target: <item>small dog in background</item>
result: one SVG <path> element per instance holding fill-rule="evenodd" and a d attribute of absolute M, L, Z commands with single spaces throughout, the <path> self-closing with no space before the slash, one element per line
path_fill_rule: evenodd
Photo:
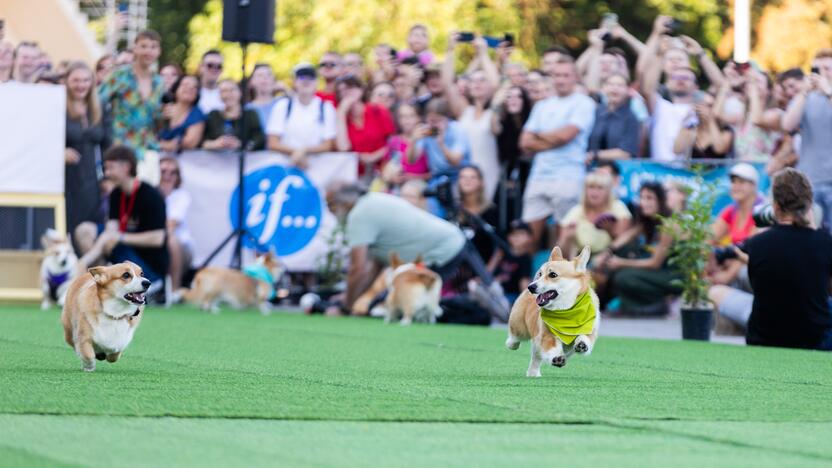
<path fill-rule="evenodd" d="M 590 286 L 591 277 L 586 267 L 590 257 L 590 248 L 585 246 L 578 257 L 571 261 L 565 260 L 559 247 L 555 246 L 550 255 L 548 262 L 541 266 L 527 290 L 518 297 L 511 311 L 506 346 L 513 350 L 518 349 L 521 341 L 528 340 L 532 341 L 531 358 L 527 373 L 527 377 L 540 377 L 540 363 L 544 361 L 558 367 L 564 367 L 567 358 L 574 353 L 590 355 L 597 337 L 600 322 L 599 299 Z"/>
<path fill-rule="evenodd" d="M 45 255 L 41 264 L 40 275 L 41 288 L 43 292 L 43 299 L 41 305 L 41 309 L 45 310 L 56 304 L 63 307 L 68 287 L 74 277 L 78 259 L 75 253 L 70 240 L 64 235 L 50 228 L 44 234 L 41 238 L 41 245 L 45 251 Z"/>
<path fill-rule="evenodd" d="M 275 255 L 271 252 L 258 256 L 253 264 L 248 266 L 241 271 L 222 267 L 207 267 L 199 271 L 195 276 L 190 289 L 182 288 L 176 293 L 174 302 L 184 301 L 199 307 L 203 310 L 218 313 L 220 309 L 218 304 L 225 303 L 236 309 L 252 307 L 258 307 L 262 314 L 268 314 L 271 310 L 270 300 L 275 297 L 275 285 L 281 278 L 285 270 Z"/>
<path fill-rule="evenodd" d="M 133 335 L 141 320 L 141 315 L 146 303 L 145 294 L 151 283 L 148 279 L 144 278 L 141 268 L 132 262 L 125 262 L 116 265 L 94 267 L 76 278 L 69 286 L 61 318 L 65 334 L 65 341 L 74 349 L 81 360 L 84 371 L 91 372 L 95 370 L 97 360 L 106 360 L 111 363 L 115 363 L 132 339 Z"/>
<path fill-rule="evenodd" d="M 401 325 L 409 325 L 413 322 L 435 323 L 437 318 L 442 315 L 442 310 L 439 304 L 442 286 L 442 279 L 438 274 L 427 268 L 420 257 L 409 263 L 404 263 L 394 251 L 390 256 L 390 267 L 385 273 L 388 292 L 385 302 L 385 323 L 399 321 Z"/>

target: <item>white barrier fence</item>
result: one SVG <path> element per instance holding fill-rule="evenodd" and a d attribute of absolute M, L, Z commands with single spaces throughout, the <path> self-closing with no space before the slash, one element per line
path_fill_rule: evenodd
<path fill-rule="evenodd" d="M 290 271 L 316 271 L 320 259 L 328 249 L 327 240 L 336 223 L 334 216 L 328 212 L 324 199 L 326 186 L 336 181 L 354 182 L 357 177 L 357 156 L 353 153 L 327 153 L 310 156 L 308 168 L 303 171 L 291 166 L 286 155 L 272 152 L 256 152 L 247 154 L 244 181 L 246 216 L 244 226 L 255 240 L 245 238 L 244 243 L 250 257 L 255 244 L 274 249 Z M 238 208 L 237 195 L 238 161 L 236 153 L 221 153 L 205 151 L 189 151 L 179 156 L 184 188 L 191 194 L 192 202 L 187 222 L 194 238 L 195 250 L 194 265 L 200 265 L 235 227 Z M 231 241 L 211 262 L 217 265 L 228 265 L 235 244 Z"/>

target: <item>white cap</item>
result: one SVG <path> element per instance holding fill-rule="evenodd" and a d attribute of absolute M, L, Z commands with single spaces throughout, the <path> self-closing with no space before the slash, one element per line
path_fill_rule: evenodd
<path fill-rule="evenodd" d="M 754 167 L 747 163 L 738 163 L 732 167 L 729 173 L 729 176 L 735 176 L 747 181 L 753 182 L 756 186 L 759 181 L 759 176 L 758 172 Z"/>

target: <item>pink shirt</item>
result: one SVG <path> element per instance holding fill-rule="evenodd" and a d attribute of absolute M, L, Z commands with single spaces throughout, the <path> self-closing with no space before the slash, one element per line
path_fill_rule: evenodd
<path fill-rule="evenodd" d="M 392 160 L 394 154 L 398 152 L 400 156 L 400 163 L 404 174 L 421 175 L 429 173 L 427 154 L 424 150 L 420 153 L 415 161 L 410 163 L 407 157 L 408 143 L 406 139 L 398 135 L 390 137 L 388 144 L 388 151 L 384 161 Z"/>

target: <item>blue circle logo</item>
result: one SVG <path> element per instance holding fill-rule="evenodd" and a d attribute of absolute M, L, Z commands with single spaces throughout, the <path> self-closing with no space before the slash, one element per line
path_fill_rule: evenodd
<path fill-rule="evenodd" d="M 244 176 L 243 184 L 245 201 L 244 208 L 245 215 L 244 226 L 252 236 L 243 236 L 243 245 L 248 248 L 274 248 L 278 256 L 290 255 L 302 249 L 313 239 L 319 228 L 322 215 L 321 199 L 318 190 L 302 172 L 296 168 L 287 168 L 280 166 L 269 166 Z M 239 191 L 235 188 L 230 203 L 229 210 L 232 226 L 236 227 L 239 217 L 238 209 Z"/>

